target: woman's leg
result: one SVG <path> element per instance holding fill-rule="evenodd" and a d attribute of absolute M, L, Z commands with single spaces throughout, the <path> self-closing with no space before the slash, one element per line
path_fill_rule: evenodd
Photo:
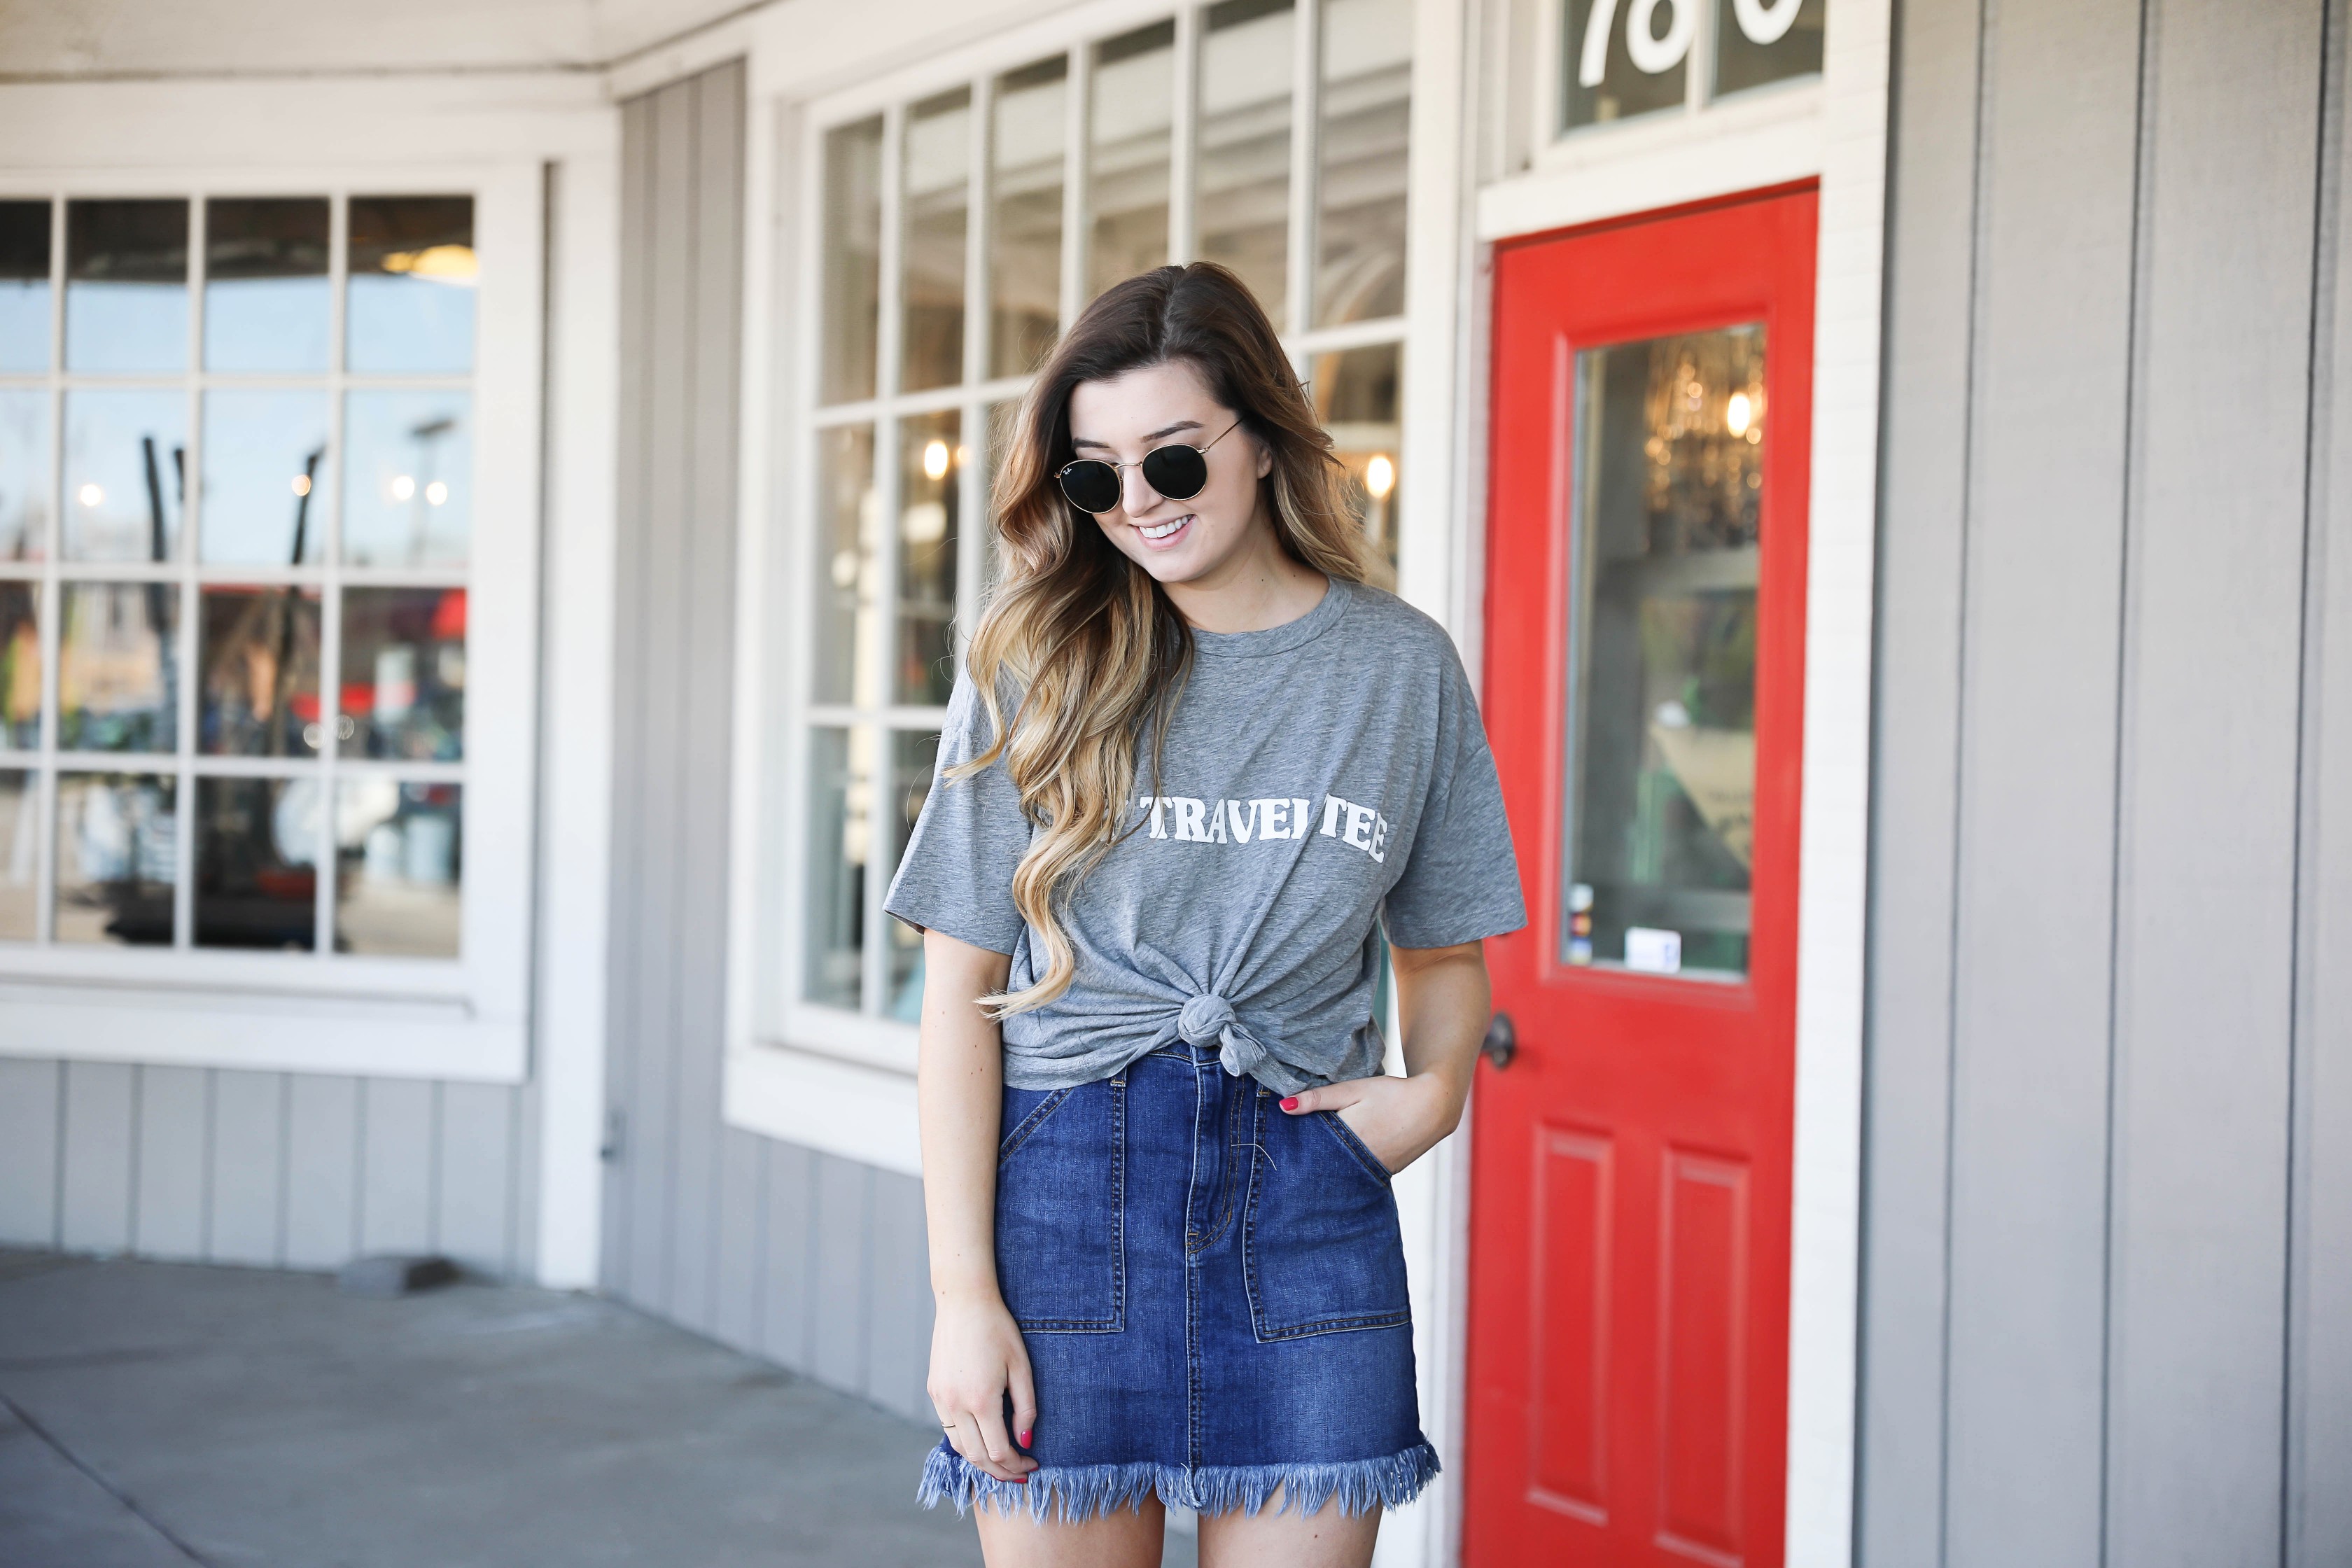
<path fill-rule="evenodd" d="M 1081 1523 L 1033 1520 L 1024 1508 L 1006 1515 L 982 1503 L 973 1508 L 987 1568 L 1159 1568 L 1161 1558 L 1166 1510 L 1156 1498 L 1146 1497 L 1139 1510 L 1122 1507 Z"/>
<path fill-rule="evenodd" d="M 1278 1512 L 1284 1494 L 1279 1490 L 1254 1515 L 1237 1510 L 1220 1515 L 1203 1515 L 1199 1519 L 1200 1568 L 1367 1568 L 1371 1559 L 1382 1512 L 1377 1508 L 1355 1515 L 1344 1515 L 1336 1498 L 1317 1513 L 1304 1517 L 1295 1511 Z"/>

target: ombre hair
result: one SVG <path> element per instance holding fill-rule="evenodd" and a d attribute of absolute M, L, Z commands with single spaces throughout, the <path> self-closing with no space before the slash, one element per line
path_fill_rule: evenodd
<path fill-rule="evenodd" d="M 1192 667 L 1192 632 L 1160 585 L 1061 494 L 1055 474 L 1073 458 L 1068 405 L 1076 386 L 1166 363 L 1188 364 L 1273 460 L 1259 492 L 1282 549 L 1295 560 L 1338 581 L 1362 582 L 1360 523 L 1346 501 L 1345 472 L 1265 311 L 1234 273 L 1210 262 L 1160 268 L 1124 280 L 1094 300 L 1045 362 L 1023 403 L 992 498 L 1003 571 L 969 648 L 969 673 L 994 731 L 988 749 L 948 773 L 963 777 L 1001 759 L 1035 832 L 1013 875 L 1013 901 L 1045 951 L 1045 969 L 1031 986 L 986 998 L 995 1018 L 1043 1007 L 1067 991 L 1075 972 L 1074 952 L 1058 917 L 1066 889 L 1131 827 L 1139 740 L 1150 734 L 1155 795 L 1167 725 Z"/>

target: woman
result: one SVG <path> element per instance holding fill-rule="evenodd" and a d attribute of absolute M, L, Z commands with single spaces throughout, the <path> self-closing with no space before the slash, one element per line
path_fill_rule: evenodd
<path fill-rule="evenodd" d="M 1231 272 L 1197 262 L 1131 278 L 1095 300 L 1045 365 L 1025 402 L 995 500 L 1005 568 L 951 700 L 938 773 L 885 907 L 926 935 L 919 1096 L 936 1316 L 929 1387 L 945 1432 L 921 1482 L 924 1500 L 973 1504 L 991 1564 L 1158 1564 L 1167 1503 L 1197 1509 L 1205 1565 L 1368 1563 L 1381 1509 L 1412 1499 L 1439 1467 L 1418 1426 L 1409 1305 L 1391 1178 L 1457 1125 L 1489 1005 L 1480 941 L 1525 923 L 1493 765 L 1458 657 L 1435 624 L 1363 582 L 1339 467 L 1269 322 Z M 1372 1016 L 1382 922 L 1392 948 L 1405 1077 L 1386 1076 Z"/>

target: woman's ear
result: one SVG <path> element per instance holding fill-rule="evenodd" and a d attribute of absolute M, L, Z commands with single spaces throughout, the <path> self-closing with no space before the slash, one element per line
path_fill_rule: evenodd
<path fill-rule="evenodd" d="M 1253 447 L 1256 454 L 1255 475 L 1262 480 L 1269 475 L 1274 465 L 1274 458 L 1269 445 L 1256 436 L 1255 432 L 1250 432 L 1250 437 Z"/>

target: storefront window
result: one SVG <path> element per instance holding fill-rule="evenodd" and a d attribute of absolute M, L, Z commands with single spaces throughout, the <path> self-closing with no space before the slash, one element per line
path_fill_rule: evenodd
<path fill-rule="evenodd" d="M 1703 105 L 1698 88 L 1712 99 L 1771 83 L 1818 75 L 1822 68 L 1823 16 L 1828 0 L 1566 0 L 1559 12 L 1559 128 L 1564 131 Z"/>

